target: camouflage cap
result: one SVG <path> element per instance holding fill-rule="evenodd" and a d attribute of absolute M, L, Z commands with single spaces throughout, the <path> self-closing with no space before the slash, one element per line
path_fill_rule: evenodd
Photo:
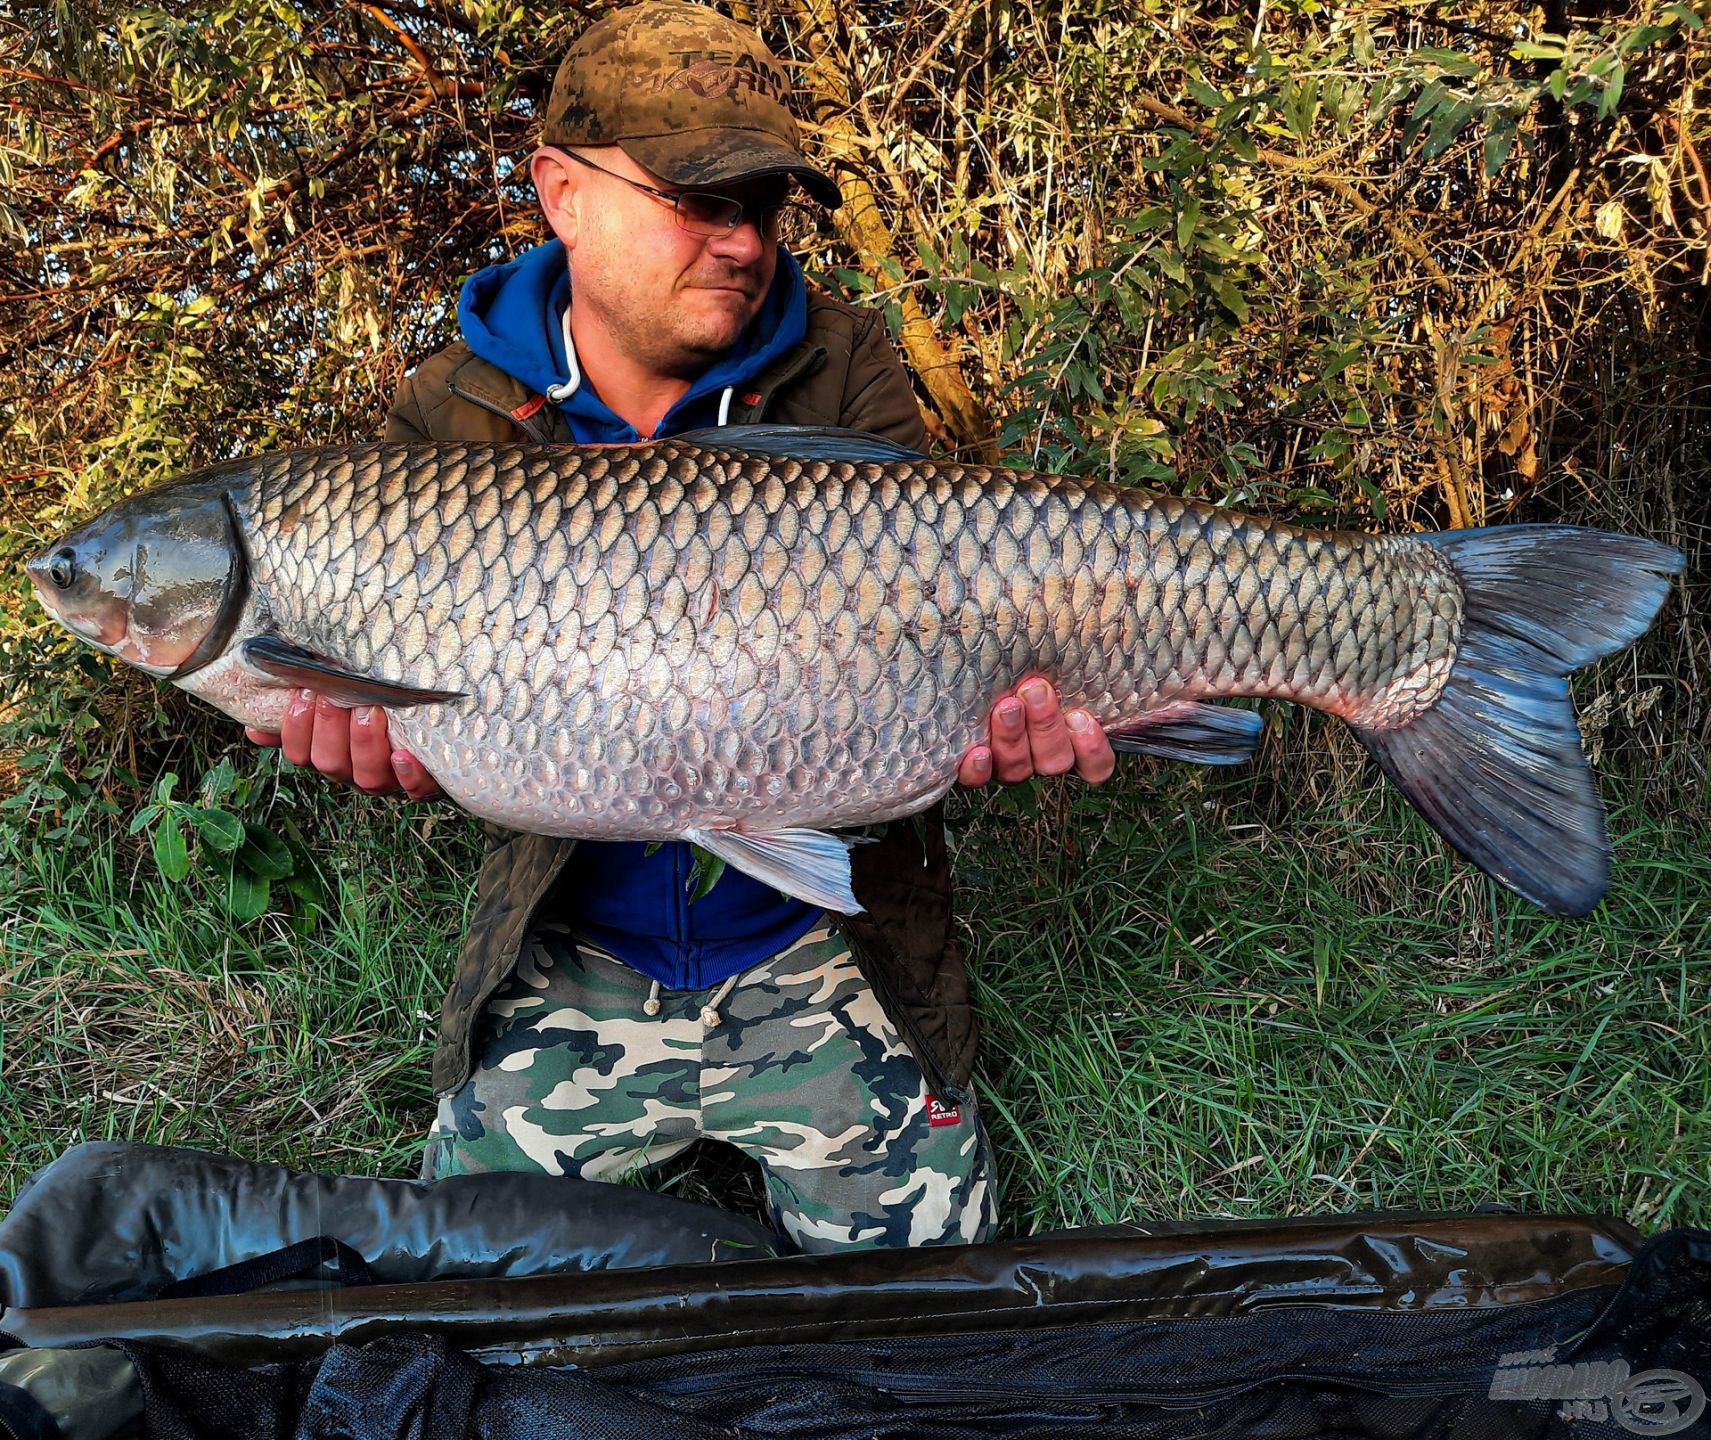
<path fill-rule="evenodd" d="M 675 185 L 702 187 L 772 175 L 794 176 L 815 199 L 831 207 L 842 202 L 837 185 L 803 157 L 796 123 L 785 103 L 790 83 L 782 66 L 754 33 L 707 6 L 672 0 L 648 0 L 611 13 L 581 33 L 560 66 L 548 103 L 542 139 L 546 145 L 618 146 L 635 161 Z"/>

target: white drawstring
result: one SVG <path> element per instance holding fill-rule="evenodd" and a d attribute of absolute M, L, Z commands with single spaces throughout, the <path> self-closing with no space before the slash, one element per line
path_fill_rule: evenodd
<path fill-rule="evenodd" d="M 579 390 L 582 377 L 570 329 L 570 309 L 568 304 L 563 313 L 561 323 L 568 375 L 566 381 L 548 387 L 544 395 L 549 402 L 559 404 Z"/>
<path fill-rule="evenodd" d="M 720 427 L 726 427 L 729 422 L 729 414 L 735 386 L 726 386 L 720 400 L 716 424 Z"/>
<path fill-rule="evenodd" d="M 700 1013 L 700 1021 L 707 1030 L 717 1028 L 723 1020 L 718 1010 L 732 992 L 740 976 L 733 975 L 720 984 Z M 656 979 L 651 981 L 649 993 L 642 1007 L 645 1014 L 651 1017 L 659 1014 L 662 1007 L 662 983 Z"/>
<path fill-rule="evenodd" d="M 700 1016 L 701 1022 L 706 1029 L 713 1029 L 719 1026 L 722 1018 L 719 1013 L 718 1007 L 724 1003 L 736 985 L 739 975 L 733 975 L 724 981 L 715 992 L 707 1005 L 702 1008 Z"/>

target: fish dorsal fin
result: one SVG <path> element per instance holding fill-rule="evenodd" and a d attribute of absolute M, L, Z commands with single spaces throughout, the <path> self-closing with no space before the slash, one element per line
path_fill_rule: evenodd
<path fill-rule="evenodd" d="M 669 437 L 673 441 L 704 448 L 719 449 L 777 457 L 878 463 L 927 459 L 923 453 L 886 438 L 859 430 L 826 426 L 766 424 L 699 428 Z"/>
<path fill-rule="evenodd" d="M 291 685 L 309 688 L 343 706 L 378 705 L 393 708 L 463 699 L 462 692 L 439 691 L 413 687 L 357 673 L 294 644 L 272 636 L 257 636 L 243 641 L 239 648 L 242 660 L 252 668 Z"/>
<path fill-rule="evenodd" d="M 731 866 L 790 895 L 842 914 L 859 914 L 864 909 L 852 894 L 849 852 L 856 839 L 802 827 L 768 832 L 749 832 L 733 829 L 696 828 L 683 831 L 683 837 Z"/>

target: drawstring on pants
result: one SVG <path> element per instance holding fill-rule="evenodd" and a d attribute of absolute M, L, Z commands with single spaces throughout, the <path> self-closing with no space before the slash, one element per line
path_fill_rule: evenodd
<path fill-rule="evenodd" d="M 736 986 L 739 976 L 733 975 L 720 984 L 701 1011 L 699 1019 L 706 1029 L 715 1029 L 723 1022 L 719 1010 Z M 642 1007 L 645 1014 L 651 1017 L 659 1014 L 662 1007 L 661 995 L 663 987 L 660 980 L 651 980 L 649 993 Z"/>
<path fill-rule="evenodd" d="M 700 1015 L 701 1022 L 706 1029 L 713 1029 L 718 1027 L 722 1019 L 717 1008 L 724 1003 L 734 988 L 739 977 L 734 975 L 725 980 L 717 989 L 707 1005 L 702 1008 Z"/>

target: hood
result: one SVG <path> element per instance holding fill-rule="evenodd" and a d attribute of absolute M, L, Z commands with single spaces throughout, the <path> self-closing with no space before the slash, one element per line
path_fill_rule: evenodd
<path fill-rule="evenodd" d="M 486 267 L 471 276 L 462 289 L 458 312 L 463 335 L 473 352 L 560 406 L 578 440 L 588 443 L 645 439 L 600 400 L 594 381 L 582 375 L 567 347 L 563 317 L 570 300 L 571 284 L 563 244 L 554 239 L 500 265 Z M 658 431 L 662 435 L 713 422 L 723 390 L 753 379 L 801 343 L 806 334 L 807 297 L 801 268 L 781 246 L 774 280 L 758 316 L 733 349 L 714 363 L 664 417 Z"/>

